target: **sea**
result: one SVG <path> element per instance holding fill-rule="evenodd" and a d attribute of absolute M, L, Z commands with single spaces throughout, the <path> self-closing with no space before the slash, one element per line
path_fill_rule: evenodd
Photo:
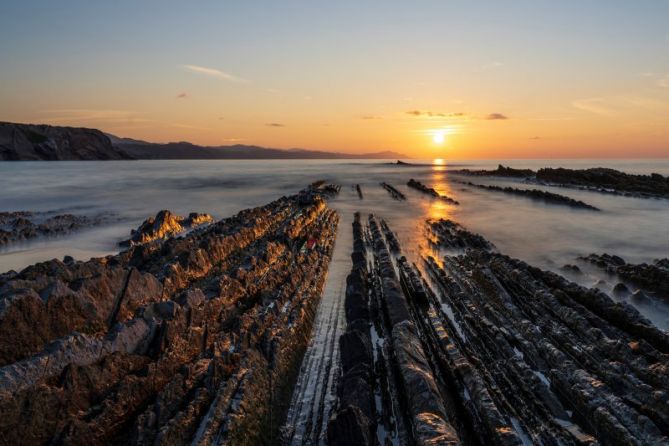
<path fill-rule="evenodd" d="M 617 254 L 633 264 L 669 257 L 669 200 L 633 198 L 582 190 L 528 184 L 518 179 L 463 177 L 452 172 L 458 169 L 494 169 L 500 164 L 517 168 L 565 167 L 570 168 L 608 167 L 634 174 L 658 173 L 669 177 L 669 160 L 515 160 L 411 160 L 412 165 L 396 165 L 394 160 L 168 160 L 81 162 L 0 162 L 0 211 L 34 211 L 92 216 L 106 215 L 106 223 L 64 236 L 32 240 L 0 247 L 0 272 L 20 269 L 37 262 L 68 256 L 81 260 L 118 253 L 118 242 L 128 238 L 131 230 L 164 208 L 181 215 L 203 211 L 220 220 L 246 208 L 260 206 L 282 196 L 296 193 L 314 181 L 322 180 L 342 186 L 339 195 L 328 202 L 341 216 L 332 262 L 284 427 L 287 445 L 324 444 L 323 437 L 335 401 L 338 376 L 339 336 L 345 328 L 344 305 L 345 279 L 351 267 L 350 253 L 352 248 L 351 225 L 355 211 L 384 218 L 399 239 L 404 254 L 419 265 L 424 255 L 441 255 L 425 243 L 427 219 L 449 218 L 492 241 L 498 251 L 560 274 L 584 286 L 600 288 L 615 300 L 627 302 L 661 329 L 669 330 L 669 303 L 661 299 L 635 299 L 613 295 L 612 288 L 621 280 L 577 258 L 593 253 Z M 552 204 L 463 185 L 462 181 L 521 188 L 537 188 L 565 195 L 597 207 L 599 212 Z M 411 177 L 460 202 L 455 206 L 406 187 Z M 379 184 L 386 181 L 406 195 L 407 201 L 396 201 Z M 564 264 L 578 265 L 582 273 L 564 272 Z M 361 201 L 354 186 L 359 183 L 364 197 Z"/>
<path fill-rule="evenodd" d="M 281 196 L 295 193 L 317 179 L 342 185 L 341 193 L 330 202 L 341 214 L 343 222 L 349 221 L 355 211 L 375 214 L 386 219 L 407 249 L 421 254 L 426 219 L 450 218 L 493 242 L 501 252 L 540 267 L 561 272 L 560 266 L 577 263 L 583 269 L 590 270 L 576 258 L 593 253 L 617 254 L 632 263 L 647 262 L 669 256 L 669 200 L 633 198 L 572 189 L 530 185 L 515 179 L 461 177 L 449 172 L 458 169 L 494 169 L 500 164 L 517 168 L 565 167 L 570 168 L 608 167 L 635 174 L 658 173 L 669 177 L 669 159 L 583 160 L 411 160 L 412 166 L 397 166 L 394 160 L 185 160 L 33 162 L 0 162 L 0 211 L 43 211 L 93 216 L 106 214 L 108 223 L 59 237 L 35 239 L 0 248 L 0 271 L 19 270 L 33 263 L 67 255 L 83 260 L 119 252 L 118 243 L 147 218 L 166 208 L 182 216 L 191 212 L 206 212 L 218 219 L 228 217 L 245 208 L 263 205 Z M 464 180 L 484 184 L 543 189 L 578 199 L 601 209 L 597 212 L 544 203 L 526 198 L 468 187 L 458 182 Z M 411 177 L 459 201 L 457 207 L 431 198 L 405 186 Z M 396 201 L 378 184 L 383 181 L 393 185 L 407 196 L 407 201 Z M 603 279 L 586 274 L 575 278 L 589 286 Z M 358 183 L 365 198 L 360 201 L 354 187 Z M 668 314 L 660 325 L 669 327 Z M 605 291 L 608 285 L 599 283 Z"/>

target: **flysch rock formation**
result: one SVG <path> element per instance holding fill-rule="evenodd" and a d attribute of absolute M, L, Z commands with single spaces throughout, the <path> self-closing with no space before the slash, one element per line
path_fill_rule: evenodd
<path fill-rule="evenodd" d="M 262 207 L 249 209 L 185 236 L 133 247 L 119 254 L 82 262 L 54 260 L 37 264 L 20 271 L 0 275 L 0 442 L 15 445 L 63 444 L 82 445 L 135 444 L 251 445 L 275 444 L 306 345 L 332 251 L 339 216 L 324 201 L 319 188 L 312 187 L 296 195 L 281 198 Z"/>
<path fill-rule="evenodd" d="M 434 198 L 440 199 L 448 203 L 456 205 L 459 204 L 459 202 L 448 196 L 439 194 L 435 189 L 426 186 L 420 182 L 412 178 L 408 181 L 407 186 L 411 188 L 415 189 L 423 193 L 431 196 Z"/>
<path fill-rule="evenodd" d="M 617 275 L 622 279 L 642 289 L 641 295 L 635 293 L 635 298 L 643 298 L 643 291 L 649 292 L 658 297 L 664 299 L 669 300 L 669 258 L 658 259 L 651 263 L 633 264 L 628 263 L 619 256 L 604 253 L 603 255 L 593 254 L 580 258 L 580 259 L 594 264 L 611 274 Z M 618 289 L 625 287 L 625 284 L 617 284 Z"/>
<path fill-rule="evenodd" d="M 585 169 L 551 168 L 542 168 L 536 171 L 529 169 L 517 169 L 510 167 L 506 167 L 500 164 L 496 170 L 472 170 L 466 169 L 452 170 L 451 173 L 471 176 L 488 177 L 498 177 L 517 178 L 529 183 L 558 187 L 572 188 L 610 194 L 641 198 L 669 198 L 669 177 L 654 173 L 647 175 L 631 174 L 609 168 L 600 167 Z"/>
<path fill-rule="evenodd" d="M 23 160 L 114 160 L 133 159 L 124 150 L 113 145 L 108 136 L 98 130 L 94 129 L 28 124 L 23 124 L 0 122 L 0 160 L 10 161 Z"/>
<path fill-rule="evenodd" d="M 187 230 L 196 228 L 200 226 L 212 223 L 214 220 L 212 216 L 208 214 L 198 213 L 190 213 L 186 218 L 174 214 L 168 210 L 162 210 L 157 213 L 155 217 L 151 217 L 143 222 L 137 229 L 131 231 L 131 237 L 119 243 L 122 246 L 133 246 L 153 242 L 157 240 L 163 240 L 169 237 L 177 235 Z"/>
<path fill-rule="evenodd" d="M 346 291 L 346 332 L 340 337 L 341 377 L 336 410 L 329 423 L 328 436 L 331 445 L 442 444 L 486 445 L 669 445 L 669 334 L 655 327 L 628 304 L 617 303 L 597 289 L 586 289 L 559 276 L 498 253 L 492 244 L 450 220 L 430 221 L 427 241 L 434 254 L 420 255 L 417 265 L 388 249 L 388 229 L 382 231 L 372 215 L 365 226 L 357 215 L 354 225 L 353 265 Z"/>
<path fill-rule="evenodd" d="M 577 200 L 570 197 L 537 189 L 522 189 L 510 187 L 504 187 L 493 185 L 478 184 L 470 182 L 460 182 L 470 187 L 474 187 L 488 191 L 498 192 L 525 197 L 531 199 L 545 202 L 549 204 L 564 205 L 574 208 L 586 209 L 587 210 L 599 211 L 599 209 L 580 200 Z"/>
<path fill-rule="evenodd" d="M 393 199 L 400 201 L 406 200 L 406 196 L 401 192 L 393 186 L 385 182 L 383 182 L 379 184 L 390 194 Z"/>
<path fill-rule="evenodd" d="M 91 217 L 82 215 L 64 214 L 59 214 L 56 212 L 43 212 L 16 211 L 12 212 L 0 212 L 0 246 L 8 244 L 27 240 L 39 237 L 46 237 L 64 235 L 68 234 L 77 230 L 103 223 L 109 219 L 110 215 L 100 215 Z"/>

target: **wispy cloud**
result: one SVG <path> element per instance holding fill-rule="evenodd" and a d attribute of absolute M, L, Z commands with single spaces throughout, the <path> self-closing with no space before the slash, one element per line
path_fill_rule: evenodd
<path fill-rule="evenodd" d="M 658 80 L 658 86 L 665 88 L 669 88 L 669 75 L 668 73 L 665 77 Z"/>
<path fill-rule="evenodd" d="M 631 95 L 618 95 L 620 96 L 600 97 L 596 97 L 577 100 L 572 102 L 573 106 L 578 109 L 603 116 L 614 116 L 632 109 L 639 109 L 651 112 L 665 112 L 669 110 L 669 103 L 653 98 Z"/>
<path fill-rule="evenodd" d="M 207 127 L 196 126 L 188 124 L 174 123 L 169 124 L 170 127 L 185 129 L 194 130 L 212 130 L 211 128 Z"/>
<path fill-rule="evenodd" d="M 181 93 L 179 93 L 176 97 L 176 98 L 181 99 L 181 98 L 185 98 L 187 97 L 187 93 L 183 92 Z"/>
<path fill-rule="evenodd" d="M 129 110 L 105 109 L 45 109 L 38 112 L 42 121 L 56 124 L 59 123 L 90 123 L 94 124 L 99 123 L 118 123 L 120 122 L 129 124 L 143 122 L 154 122 L 151 120 L 140 117 L 137 112 Z"/>
<path fill-rule="evenodd" d="M 427 110 L 411 110 L 404 112 L 407 114 L 412 116 L 421 117 L 428 117 L 433 118 L 431 117 L 444 118 L 451 118 L 464 117 L 466 113 L 458 112 L 447 112 L 449 113 L 431 111 Z"/>
<path fill-rule="evenodd" d="M 505 120 L 509 119 L 507 116 L 501 113 L 490 113 L 483 119 L 490 120 Z"/>
<path fill-rule="evenodd" d="M 605 99 L 596 97 L 597 98 L 590 98 L 573 101 L 572 105 L 576 108 L 581 110 L 600 115 L 605 116 L 610 116 L 614 113 L 607 105 Z"/>
<path fill-rule="evenodd" d="M 360 118 L 363 120 L 382 120 L 383 118 L 382 116 L 372 115 L 365 115 Z"/>
<path fill-rule="evenodd" d="M 182 68 L 188 71 L 205 75 L 221 79 L 228 81 L 237 82 L 248 82 L 248 80 L 217 69 L 211 68 L 195 65 L 190 65 L 181 65 Z"/>
<path fill-rule="evenodd" d="M 265 126 L 272 127 L 285 127 L 285 125 L 281 123 L 271 122 L 273 123 L 266 123 Z"/>

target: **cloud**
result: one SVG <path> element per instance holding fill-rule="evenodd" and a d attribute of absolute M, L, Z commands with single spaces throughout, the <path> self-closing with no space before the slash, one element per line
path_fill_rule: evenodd
<path fill-rule="evenodd" d="M 483 119 L 490 120 L 505 120 L 509 119 L 507 116 L 501 113 L 490 113 Z"/>
<path fill-rule="evenodd" d="M 275 122 L 271 123 L 266 123 L 265 126 L 272 127 L 285 127 L 285 125 L 281 123 L 278 123 Z"/>
<path fill-rule="evenodd" d="M 175 97 L 179 99 L 181 98 L 185 98 L 187 97 L 187 93 L 183 92 L 181 93 L 180 93 Z"/>
<path fill-rule="evenodd" d="M 248 82 L 248 80 L 217 69 L 209 68 L 196 65 L 181 65 L 182 68 L 188 71 L 205 75 L 221 79 L 228 81 L 237 82 Z"/>
<path fill-rule="evenodd" d="M 600 97 L 596 97 L 577 100 L 572 102 L 573 106 L 578 109 L 603 116 L 613 116 L 633 110 L 643 110 L 654 113 L 659 112 L 666 112 L 669 108 L 669 103 L 652 98 L 640 96 L 628 95 L 618 95 L 620 96 Z"/>
<path fill-rule="evenodd" d="M 154 120 L 139 117 L 137 112 L 129 110 L 105 109 L 48 109 L 37 112 L 40 114 L 39 120 L 43 122 L 58 124 L 79 124 L 88 123 L 84 125 L 105 125 L 121 123 L 130 125 L 139 123 L 156 122 Z"/>
<path fill-rule="evenodd" d="M 658 80 L 658 86 L 665 88 L 669 88 L 669 74 L 668 74 L 663 78 Z"/>
<path fill-rule="evenodd" d="M 410 110 L 405 112 L 406 114 L 418 117 L 432 117 L 451 118 L 462 117 L 466 115 L 461 112 L 449 113 L 445 113 L 426 110 Z"/>
<path fill-rule="evenodd" d="M 382 120 L 383 118 L 382 116 L 372 115 L 365 115 L 360 118 L 363 120 Z"/>
<path fill-rule="evenodd" d="M 534 136 L 529 138 L 531 140 L 540 140 L 543 138 L 539 136 Z"/>

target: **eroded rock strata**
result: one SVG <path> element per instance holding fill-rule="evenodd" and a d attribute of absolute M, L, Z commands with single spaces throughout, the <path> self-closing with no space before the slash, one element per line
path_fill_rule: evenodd
<path fill-rule="evenodd" d="M 517 169 L 500 165 L 494 170 L 475 170 L 463 169 L 451 171 L 452 173 L 473 176 L 484 176 L 518 178 L 528 182 L 559 187 L 575 188 L 597 192 L 641 198 L 669 198 L 669 178 L 656 173 L 648 175 L 631 174 L 609 168 L 600 167 L 585 169 L 551 168 L 542 168 L 536 171 L 529 169 Z"/>
<path fill-rule="evenodd" d="M 394 199 L 400 201 L 406 200 L 406 196 L 401 192 L 393 186 L 385 182 L 382 182 L 381 185 L 391 196 Z"/>
<path fill-rule="evenodd" d="M 155 217 L 151 217 L 143 222 L 136 230 L 132 230 L 130 238 L 119 243 L 122 246 L 130 246 L 143 244 L 165 239 L 191 229 L 204 225 L 212 223 L 214 220 L 212 216 L 208 214 L 196 213 L 190 213 L 187 218 L 174 214 L 168 210 L 162 210 L 157 213 Z"/>
<path fill-rule="evenodd" d="M 42 212 L 17 211 L 13 212 L 0 212 L 0 246 L 13 243 L 40 237 L 45 237 L 65 235 L 81 229 L 103 223 L 109 219 L 110 215 L 100 215 L 92 217 L 80 215 L 66 214 L 59 214 L 55 212 Z"/>
<path fill-rule="evenodd" d="M 430 188 L 419 182 L 411 178 L 406 185 L 411 188 L 415 189 L 423 193 L 431 196 L 434 198 L 440 199 L 451 204 L 455 204 L 456 205 L 460 203 L 448 196 L 439 194 L 434 188 Z"/>
<path fill-rule="evenodd" d="M 357 217 L 354 226 L 354 266 L 348 281 L 346 307 L 347 331 L 341 338 L 342 376 L 337 411 L 330 421 L 329 437 L 332 444 L 375 444 L 560 445 L 660 445 L 669 442 L 669 337 L 627 304 L 617 303 L 601 291 L 581 287 L 552 272 L 544 271 L 496 252 L 493 245 L 449 220 L 431 221 L 428 227 L 434 254 L 421 257 L 418 265 L 388 250 L 384 231 L 371 216 L 366 229 Z"/>
<path fill-rule="evenodd" d="M 316 187 L 302 193 L 274 201 L 266 206 L 250 209 L 183 237 L 146 245 L 135 246 L 118 255 L 82 262 L 54 260 L 33 265 L 18 273 L 0 274 L 0 438 L 7 444 L 198 444 L 274 444 L 309 335 L 312 321 L 327 270 L 339 216 L 326 205 Z"/>
<path fill-rule="evenodd" d="M 592 254 L 581 259 L 594 264 L 611 274 L 615 274 L 624 280 L 644 289 L 644 290 L 656 293 L 658 297 L 669 299 L 669 259 L 660 259 L 656 260 L 652 263 L 630 264 L 620 257 L 615 255 L 605 254 L 600 255 Z"/>
<path fill-rule="evenodd" d="M 551 204 L 564 205 L 571 207 L 598 211 L 599 209 L 580 200 L 576 200 L 566 196 L 536 189 L 521 189 L 510 187 L 504 187 L 492 185 L 486 185 L 469 182 L 463 182 L 468 186 L 474 187 L 489 191 L 500 192 L 513 195 L 521 196 Z"/>

